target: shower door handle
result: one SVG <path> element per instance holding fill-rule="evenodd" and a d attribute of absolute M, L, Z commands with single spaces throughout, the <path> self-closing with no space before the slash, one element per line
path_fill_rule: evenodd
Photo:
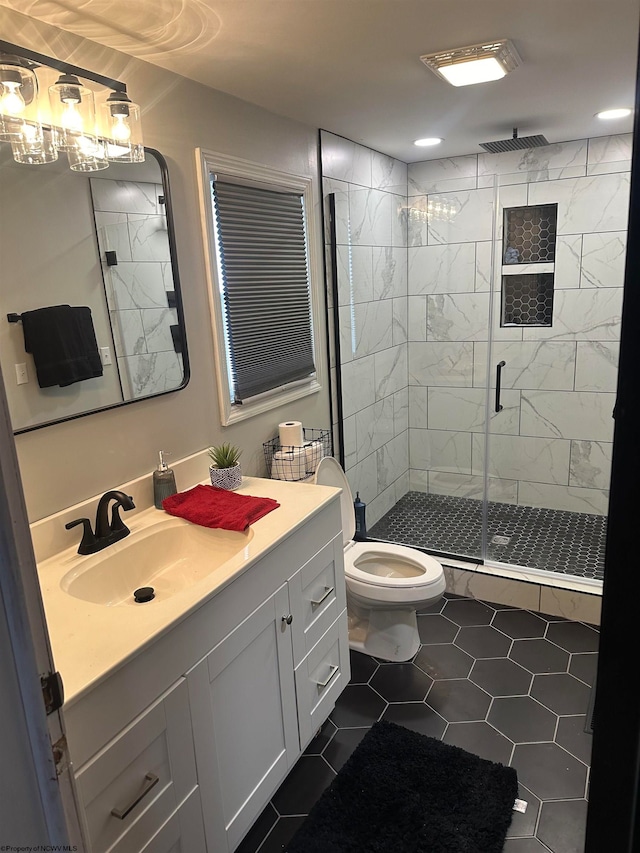
<path fill-rule="evenodd" d="M 502 370 L 505 365 L 506 367 L 506 362 L 503 360 L 497 364 L 496 371 L 496 385 L 495 408 L 495 412 L 497 413 L 503 410 L 504 406 L 500 403 L 501 389 L 501 380 Z"/>

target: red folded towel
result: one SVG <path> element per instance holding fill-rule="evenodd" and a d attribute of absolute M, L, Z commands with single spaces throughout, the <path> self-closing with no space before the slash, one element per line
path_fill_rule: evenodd
<path fill-rule="evenodd" d="M 184 518 L 199 525 L 211 528 L 219 528 L 235 531 L 244 531 L 253 523 L 278 507 L 279 503 L 270 498 L 248 496 L 207 485 L 197 485 L 191 489 L 168 497 L 162 503 L 164 510 L 172 515 Z"/>

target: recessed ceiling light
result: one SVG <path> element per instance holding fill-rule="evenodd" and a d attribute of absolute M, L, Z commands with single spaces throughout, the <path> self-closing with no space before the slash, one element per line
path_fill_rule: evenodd
<path fill-rule="evenodd" d="M 434 137 L 428 138 L 422 138 L 414 141 L 414 145 L 422 147 L 434 146 L 440 144 L 443 140 L 442 138 Z"/>
<path fill-rule="evenodd" d="M 599 112 L 595 115 L 600 119 L 607 120 L 621 118 L 625 117 L 631 114 L 631 109 L 627 108 L 616 108 Z"/>
<path fill-rule="evenodd" d="M 520 64 L 520 59 L 513 45 L 508 39 L 495 41 L 421 56 L 420 59 L 433 71 L 455 86 L 465 86 L 500 79 Z"/>

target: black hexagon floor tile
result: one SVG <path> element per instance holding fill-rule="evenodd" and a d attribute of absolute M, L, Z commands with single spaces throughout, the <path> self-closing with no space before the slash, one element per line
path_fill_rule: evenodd
<path fill-rule="evenodd" d="M 447 721 L 423 702 L 411 702 L 407 703 L 390 704 L 385 711 L 382 719 L 392 722 L 425 735 L 441 739 L 447 726 Z"/>
<path fill-rule="evenodd" d="M 305 750 L 303 754 L 314 755 L 320 755 L 324 749 L 336 732 L 337 728 L 331 719 L 327 719 Z"/>
<path fill-rule="evenodd" d="M 538 820 L 538 816 L 541 806 L 541 800 L 534 794 L 519 782 L 518 787 L 518 799 L 523 800 L 526 804 L 526 808 L 525 812 L 513 811 L 512 818 L 507 834 L 507 838 L 534 836 Z"/>
<path fill-rule="evenodd" d="M 491 626 L 482 626 L 478 627 L 462 627 L 455 639 L 455 644 L 459 647 L 478 658 L 493 658 L 507 655 L 512 644 L 512 640 Z"/>
<path fill-rule="evenodd" d="M 460 722 L 449 724 L 443 742 L 460 747 L 481 757 L 492 761 L 508 765 L 513 750 L 514 744 L 485 722 Z"/>
<path fill-rule="evenodd" d="M 418 616 L 417 619 L 420 639 L 422 643 L 452 643 L 461 628 L 440 614 L 427 614 Z"/>
<path fill-rule="evenodd" d="M 555 737 L 556 742 L 574 756 L 588 765 L 590 765 L 593 738 L 592 734 L 585 731 L 586 719 L 586 715 L 580 715 L 576 716 L 560 717 Z"/>
<path fill-rule="evenodd" d="M 532 674 L 511 660 L 503 658 L 477 660 L 474 664 L 468 678 L 494 697 L 524 695 L 528 694 L 533 678 Z"/>
<path fill-rule="evenodd" d="M 294 766 L 272 800 L 273 804 L 280 815 L 288 815 L 293 816 L 307 814 L 320 795 L 335 777 L 335 773 L 321 756 L 302 756 Z"/>
<path fill-rule="evenodd" d="M 510 651 L 508 657 L 533 673 L 566 672 L 569 664 L 569 654 L 545 639 L 523 639 L 514 641 Z"/>
<path fill-rule="evenodd" d="M 598 653 L 575 653 L 571 655 L 569 667 L 569 672 L 577 678 L 592 687 L 595 682 L 597 669 L 598 657 Z"/>
<path fill-rule="evenodd" d="M 555 743 L 530 743 L 516 745 L 511 763 L 516 769 L 521 782 L 543 800 L 556 799 L 578 799 L 584 797 L 587 773 L 587 767 Z"/>
<path fill-rule="evenodd" d="M 527 611 L 521 610 L 513 610 L 497 612 L 491 624 L 501 631 L 514 639 L 534 638 L 543 637 L 547 628 L 547 622 L 537 615 Z"/>
<path fill-rule="evenodd" d="M 337 773 L 369 730 L 369 726 L 363 728 L 343 729 L 339 729 L 326 748 L 323 753 L 324 758 Z"/>
<path fill-rule="evenodd" d="M 366 684 L 377 669 L 379 665 L 374 659 L 367 655 L 350 649 L 350 657 L 351 673 L 350 684 Z"/>
<path fill-rule="evenodd" d="M 559 674 L 535 674 L 529 694 L 558 715 L 573 715 L 586 713 L 590 696 L 590 688 L 582 682 L 567 673 Z"/>
<path fill-rule="evenodd" d="M 586 818 L 588 805 L 586 800 L 582 799 L 543 803 L 538 828 L 538 837 L 554 853 L 582 853 L 584 849 Z"/>
<path fill-rule="evenodd" d="M 466 679 L 457 680 L 442 680 L 434 682 L 425 700 L 427 705 L 432 708 L 445 719 L 449 722 L 476 721 L 481 721 L 485 719 L 492 699 L 488 694 Z"/>
<path fill-rule="evenodd" d="M 369 726 L 379 719 L 388 704 L 372 689 L 366 685 L 348 685 L 336 701 L 336 705 L 329 718 L 338 728 L 345 727 L 356 727 Z"/>
<path fill-rule="evenodd" d="M 599 631 L 596 629 L 578 622 L 564 622 L 560 623 L 551 623 L 548 627 L 546 637 L 557 645 L 569 652 L 594 652 L 598 650 L 599 642 Z"/>
<path fill-rule="evenodd" d="M 493 608 L 479 601 L 472 599 L 457 599 L 459 600 L 448 601 L 443 610 L 443 615 L 459 626 L 477 626 L 490 624 L 496 612 Z"/>
<path fill-rule="evenodd" d="M 412 663 L 402 663 L 392 666 L 380 666 L 369 682 L 369 686 L 378 692 L 388 702 L 423 701 L 433 681 L 426 673 Z"/>
<path fill-rule="evenodd" d="M 557 725 L 557 716 L 529 696 L 498 698 L 493 701 L 488 717 L 488 722 L 516 743 L 526 743 L 548 741 L 552 741 Z"/>
<path fill-rule="evenodd" d="M 305 820 L 304 816 L 292 817 L 283 816 L 278 819 L 275 825 L 259 848 L 259 853 L 283 853 L 288 842 L 290 842 L 296 832 Z"/>
<path fill-rule="evenodd" d="M 454 645 L 450 644 L 424 644 L 414 659 L 414 664 L 419 667 L 434 680 L 443 679 L 464 678 L 468 676 L 475 659 Z"/>

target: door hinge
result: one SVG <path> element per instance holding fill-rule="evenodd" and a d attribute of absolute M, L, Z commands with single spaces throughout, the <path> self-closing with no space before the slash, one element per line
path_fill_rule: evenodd
<path fill-rule="evenodd" d="M 41 676 L 41 684 L 46 713 L 48 715 L 61 708 L 64 702 L 64 689 L 62 679 L 58 671 Z"/>
<path fill-rule="evenodd" d="M 60 776 L 69 769 L 68 745 L 67 744 L 66 736 L 62 735 L 56 743 L 52 744 L 52 750 L 53 758 L 56 770 L 56 776 Z"/>

